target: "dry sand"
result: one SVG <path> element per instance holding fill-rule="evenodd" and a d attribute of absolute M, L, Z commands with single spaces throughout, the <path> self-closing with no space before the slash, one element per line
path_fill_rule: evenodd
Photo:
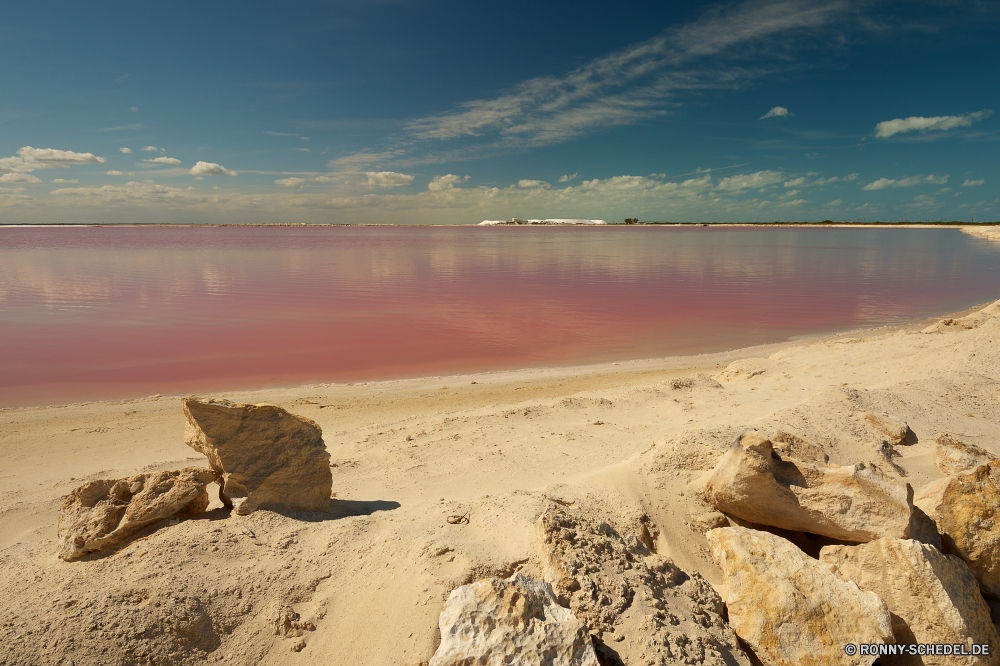
<path fill-rule="evenodd" d="M 535 520 L 551 502 L 584 508 L 627 532 L 647 513 L 656 527 L 655 549 L 720 586 L 698 519 L 708 509 L 697 493 L 703 478 L 735 436 L 749 428 L 789 432 L 820 446 L 836 464 L 870 461 L 889 466 L 879 448 L 884 438 L 861 417 L 862 412 L 886 413 L 907 422 L 918 439 L 892 461 L 915 489 L 942 476 L 933 463 L 934 437 L 941 430 L 1000 455 L 1000 301 L 966 319 L 922 333 L 930 322 L 894 329 L 875 329 L 711 355 L 590 366 L 223 394 L 234 401 L 275 403 L 320 423 L 331 456 L 335 496 L 329 513 L 231 515 L 216 502 L 203 517 L 148 529 L 122 549 L 70 563 L 55 558 L 56 516 L 63 497 L 82 481 L 206 463 L 183 443 L 183 418 L 177 397 L 0 411 L 0 664 L 198 664 L 420 664 L 431 657 L 439 641 L 438 616 L 451 589 L 482 577 L 540 574 Z M 448 524 L 452 515 L 467 515 L 468 524 Z M 296 612 L 302 629 L 285 632 Z"/>

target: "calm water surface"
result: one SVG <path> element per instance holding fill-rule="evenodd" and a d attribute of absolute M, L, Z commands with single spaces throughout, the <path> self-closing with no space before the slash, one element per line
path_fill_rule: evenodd
<path fill-rule="evenodd" d="M 105 228 L 0 228 L 0 407 L 319 382 L 363 380 L 708 352 L 857 327 L 900 323 L 954 311 L 1000 297 L 1000 245 L 949 229 L 786 229 L 614 227 L 610 228 L 349 227 Z"/>

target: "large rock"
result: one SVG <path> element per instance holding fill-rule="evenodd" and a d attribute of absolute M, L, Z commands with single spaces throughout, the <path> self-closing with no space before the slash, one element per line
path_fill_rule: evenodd
<path fill-rule="evenodd" d="M 860 590 L 856 584 L 841 580 L 824 564 L 807 556 L 788 541 L 770 533 L 736 527 L 710 530 L 707 535 L 713 558 L 721 570 L 728 589 L 727 605 L 730 623 L 737 634 L 752 648 L 763 663 L 769 666 L 826 665 L 870 665 L 876 657 L 861 654 L 847 655 L 844 649 L 845 644 L 893 643 L 890 615 L 885 603 L 874 593 Z"/>
<path fill-rule="evenodd" d="M 278 406 L 238 404 L 223 400 L 202 400 L 187 397 L 182 402 L 187 422 L 185 428 L 185 443 L 206 455 L 210 465 L 220 477 L 220 499 L 231 507 L 230 497 L 246 497 L 237 508 L 237 514 L 248 514 L 259 508 L 276 510 L 287 509 L 302 511 L 328 511 L 332 485 L 328 453 L 324 444 L 320 427 L 309 419 L 291 414 Z"/>
<path fill-rule="evenodd" d="M 724 621 L 722 600 L 708 582 L 697 573 L 686 574 L 670 560 L 653 553 L 634 534 L 624 537 L 610 525 L 583 514 L 552 507 L 540 516 L 538 523 L 545 580 L 551 583 L 559 603 L 572 609 L 599 641 L 597 650 L 608 653 L 609 660 L 631 665 L 701 664 L 721 666 L 750 663 L 731 628 Z"/>
<path fill-rule="evenodd" d="M 945 552 L 955 554 L 966 562 L 978 581 L 984 593 L 1000 599 L 1000 461 L 994 461 L 965 474 L 944 478 L 927 485 L 915 497 L 915 504 L 936 521 L 941 534 Z"/>
<path fill-rule="evenodd" d="M 963 473 L 974 469 L 997 458 L 985 450 L 974 445 L 965 443 L 952 435 L 942 432 L 937 435 L 934 439 L 935 444 L 934 459 L 936 465 L 943 473 L 950 475 Z"/>
<path fill-rule="evenodd" d="M 878 415 L 865 411 L 862 415 L 864 420 L 867 422 L 876 430 L 887 437 L 894 444 L 901 444 L 914 443 L 916 439 L 911 437 L 911 432 L 907 424 L 886 414 Z"/>
<path fill-rule="evenodd" d="M 519 573 L 506 580 L 494 578 L 462 586 L 452 591 L 439 618 L 441 642 L 428 666 L 505 666 L 511 664 L 558 666 L 599 666 L 592 643 L 583 625 L 570 610 L 558 605 L 549 584 L 526 577 Z"/>
<path fill-rule="evenodd" d="M 57 555 L 67 562 L 91 552 L 102 550 L 121 543 L 145 527 L 179 514 L 191 515 L 203 512 L 209 503 L 206 485 L 216 479 L 212 470 L 201 468 L 186 468 L 181 470 L 142 474 L 120 479 L 107 479 L 91 481 L 75 489 L 65 498 L 58 517 L 58 536 Z"/>
<path fill-rule="evenodd" d="M 849 466 L 840 466 L 813 460 L 782 459 L 773 449 L 771 441 L 756 434 L 745 434 L 738 439 L 716 465 L 705 487 L 705 497 L 720 511 L 752 523 L 811 533 L 847 541 L 866 542 L 888 535 L 907 539 L 916 531 L 911 487 L 863 463 Z"/>
<path fill-rule="evenodd" d="M 891 614 L 895 641 L 900 644 L 928 643 L 964 644 L 971 654 L 973 643 L 990 645 L 988 656 L 976 656 L 961 663 L 980 666 L 993 666 L 1000 663 L 1000 640 L 992 623 L 989 608 L 979 591 L 976 579 L 963 561 L 918 541 L 884 538 L 857 546 L 827 546 L 821 550 L 820 560 L 832 566 L 837 575 L 858 585 L 860 589 L 875 593 L 885 601 Z M 953 656 L 907 655 L 881 656 L 879 662 L 885 665 L 946 666 L 956 662 Z"/>

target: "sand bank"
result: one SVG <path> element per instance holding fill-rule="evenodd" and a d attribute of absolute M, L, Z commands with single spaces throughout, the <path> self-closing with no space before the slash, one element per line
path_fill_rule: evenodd
<path fill-rule="evenodd" d="M 939 320 L 898 328 L 860 331 L 717 354 L 589 366 L 222 394 L 233 401 L 275 403 L 320 423 L 331 455 L 334 497 L 330 513 L 234 515 L 215 503 L 208 514 L 147 532 L 116 552 L 67 563 L 55 556 L 56 516 L 63 496 L 85 480 L 206 463 L 182 442 L 184 420 L 176 396 L 0 411 L 0 664 L 132 664 L 136 663 L 317 664 L 420 664 L 431 657 L 439 641 L 438 616 L 452 588 L 488 576 L 541 575 L 535 520 L 553 502 L 585 509 L 627 532 L 648 515 L 657 551 L 719 586 L 721 581 L 696 518 L 707 509 L 698 492 L 706 473 L 738 434 L 749 428 L 789 432 L 821 447 L 835 464 L 884 460 L 879 434 L 866 425 L 862 412 L 885 413 L 907 422 L 917 438 L 892 461 L 915 489 L 944 475 L 933 465 L 934 436 L 941 430 L 1000 455 L 1000 301 L 967 318 L 921 331 Z M 290 610 L 316 628 L 287 636 L 274 628 Z M 448 524 L 451 515 L 468 515 L 468 524 Z"/>

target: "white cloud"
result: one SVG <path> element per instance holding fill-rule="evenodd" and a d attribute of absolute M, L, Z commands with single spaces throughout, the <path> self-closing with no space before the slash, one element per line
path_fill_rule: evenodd
<path fill-rule="evenodd" d="M 126 147 L 122 147 L 119 149 L 121 153 L 126 154 L 131 154 L 132 152 L 131 148 Z"/>
<path fill-rule="evenodd" d="M 443 176 L 434 176 L 428 186 L 428 190 L 433 191 L 440 191 L 453 189 L 455 185 L 468 180 L 470 176 L 461 177 L 452 174 L 448 174 Z"/>
<path fill-rule="evenodd" d="M 985 110 L 977 112 L 956 116 L 920 117 L 911 117 L 880 122 L 875 126 L 874 135 L 878 138 L 887 138 L 902 133 L 913 131 L 925 132 L 930 131 L 944 131 L 961 127 L 968 127 L 975 121 L 981 120 L 992 114 L 992 110 Z"/>
<path fill-rule="evenodd" d="M 721 179 L 715 189 L 726 191 L 736 191 L 749 188 L 760 188 L 780 182 L 785 178 L 784 172 L 767 170 L 751 174 L 747 174 L 732 176 Z"/>
<path fill-rule="evenodd" d="M 105 171 L 105 175 L 112 176 L 120 176 L 125 175 L 124 172 L 117 170 L 110 170 L 106 172 Z"/>
<path fill-rule="evenodd" d="M 307 179 L 295 177 L 291 177 L 272 181 L 276 184 L 285 187 L 295 189 L 302 188 Z"/>
<path fill-rule="evenodd" d="M 326 183 L 342 181 L 342 178 L 337 177 L 323 176 L 318 176 L 313 179 L 317 182 Z"/>
<path fill-rule="evenodd" d="M 143 148 L 142 147 L 142 151 L 149 152 L 159 152 L 166 149 L 161 149 L 157 147 L 153 146 L 150 145 Z"/>
<path fill-rule="evenodd" d="M 559 183 L 569 182 L 576 179 L 578 177 L 578 173 L 567 175 L 562 175 L 558 180 Z"/>
<path fill-rule="evenodd" d="M 549 183 L 544 181 L 538 180 L 522 179 L 518 181 L 518 187 L 522 189 L 548 189 L 551 187 Z"/>
<path fill-rule="evenodd" d="M 140 202 L 182 198 L 185 194 L 184 190 L 180 188 L 168 187 L 148 182 L 139 182 L 131 181 L 122 186 L 110 185 L 94 187 L 65 188 L 54 190 L 50 193 L 58 196 L 77 197 L 87 199 L 93 198 L 104 204 L 111 204 L 131 201 Z"/>
<path fill-rule="evenodd" d="M 891 188 L 898 188 L 907 187 L 925 184 L 931 184 L 938 185 L 948 183 L 949 175 L 940 176 L 931 175 L 925 176 L 918 176 L 895 179 L 882 178 L 872 182 L 862 187 L 862 190 L 869 191 L 879 190 Z"/>
<path fill-rule="evenodd" d="M 191 175 L 223 175 L 236 176 L 237 172 L 229 170 L 216 163 L 210 163 L 202 161 L 198 161 L 194 167 L 192 167 L 188 173 Z"/>
<path fill-rule="evenodd" d="M 134 112 L 138 112 L 139 108 L 135 106 L 131 106 L 133 107 L 130 107 L 130 111 Z"/>
<path fill-rule="evenodd" d="M 368 186 L 389 189 L 400 186 L 405 186 L 411 184 L 415 176 L 388 171 L 378 172 L 371 171 L 366 173 Z"/>
<path fill-rule="evenodd" d="M 984 179 L 976 180 L 970 180 L 966 179 L 961 185 L 961 187 L 965 187 L 980 186 L 984 184 Z"/>
<path fill-rule="evenodd" d="M 803 186 L 806 182 L 806 177 L 799 177 L 785 182 L 783 187 L 788 188 L 799 187 Z"/>
<path fill-rule="evenodd" d="M 0 158 L 0 172 L 29 172 L 39 169 L 63 167 L 94 163 L 104 163 L 107 159 L 88 153 L 81 153 L 52 149 L 38 149 L 28 146 L 19 149 L 16 156 L 5 158 Z"/>
<path fill-rule="evenodd" d="M 10 173 L 4 173 L 0 178 L 0 182 L 7 183 L 38 183 L 42 182 L 40 179 L 27 173 L 19 173 L 14 172 Z"/>
<path fill-rule="evenodd" d="M 824 206 L 831 207 L 835 207 L 843 205 L 844 201 L 841 199 L 837 199 L 828 203 Z"/>
<path fill-rule="evenodd" d="M 71 184 L 79 183 L 78 179 L 65 179 L 57 178 L 50 181 L 54 183 Z"/>
<path fill-rule="evenodd" d="M 142 161 L 149 163 L 174 164 L 179 164 L 182 162 L 179 159 L 170 157 L 158 157 L 151 159 L 145 159 Z"/>
<path fill-rule="evenodd" d="M 790 115 L 789 109 L 779 106 L 775 106 L 759 119 L 764 119 L 774 117 L 786 117 Z"/>

